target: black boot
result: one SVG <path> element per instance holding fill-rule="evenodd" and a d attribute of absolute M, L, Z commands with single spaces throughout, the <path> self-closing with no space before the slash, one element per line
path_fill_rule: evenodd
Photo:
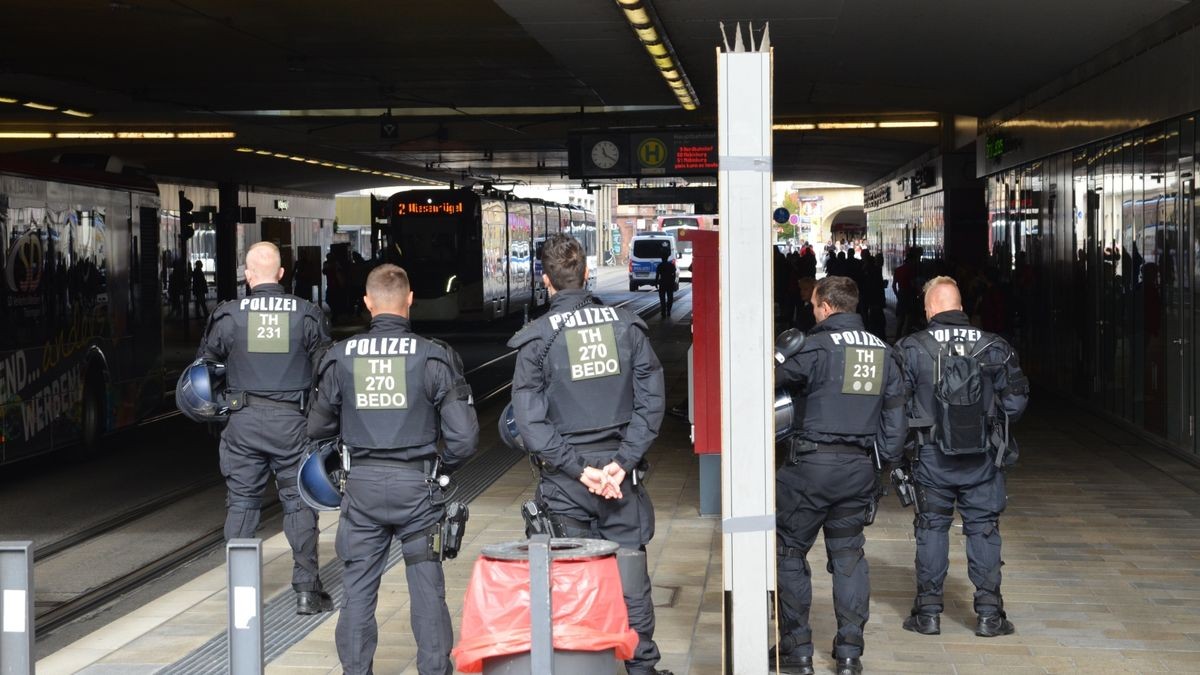
<path fill-rule="evenodd" d="M 1008 635 L 1012 634 L 1015 630 L 1014 625 L 1006 618 L 1006 614 L 1002 611 L 995 614 L 979 615 L 978 618 L 975 633 L 978 636 L 987 638 Z"/>
<path fill-rule="evenodd" d="M 803 656 L 799 655 L 794 652 L 784 652 L 777 660 L 777 647 L 772 647 L 769 651 L 769 657 L 768 662 L 770 667 L 774 669 L 777 663 L 781 672 L 791 675 L 814 675 L 815 673 L 811 656 Z"/>
<path fill-rule="evenodd" d="M 908 631 L 914 632 L 926 635 L 940 635 L 940 614 L 914 613 L 903 620 L 903 628 Z"/>
<path fill-rule="evenodd" d="M 836 659 L 837 667 L 836 671 L 837 675 L 861 675 L 863 668 L 859 657 L 845 657 Z"/>
<path fill-rule="evenodd" d="M 334 608 L 334 603 L 330 595 L 323 591 L 297 591 L 297 614 L 302 615 L 314 615 L 319 613 L 332 611 Z"/>

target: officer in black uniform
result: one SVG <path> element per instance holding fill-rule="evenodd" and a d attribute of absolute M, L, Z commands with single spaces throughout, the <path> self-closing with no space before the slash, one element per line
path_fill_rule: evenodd
<path fill-rule="evenodd" d="M 454 352 L 412 332 L 408 317 L 413 298 L 409 278 L 403 269 L 389 263 L 375 268 L 367 278 L 364 304 L 372 316 L 370 331 L 334 344 L 319 366 L 317 389 L 307 431 L 314 440 L 339 435 L 349 450 L 350 463 L 335 546 L 344 564 L 345 597 L 334 639 L 346 675 L 370 674 L 378 640 L 375 612 L 379 586 L 393 536 L 401 541 L 410 598 L 411 622 L 417 644 L 417 668 L 420 675 L 450 675 L 453 635 L 440 556 L 435 546 L 445 510 L 432 480 L 439 436 L 444 442 L 441 473 L 449 473 L 475 453 L 478 437 L 478 425 L 469 388 L 462 379 Z"/>
<path fill-rule="evenodd" d="M 996 447 L 984 453 L 945 455 L 927 434 L 918 434 L 912 471 L 917 488 L 918 514 L 915 520 L 917 594 L 911 616 L 903 622 L 904 629 L 925 634 L 940 634 L 944 581 L 948 571 L 949 531 L 956 505 L 963 521 L 969 577 L 975 587 L 974 608 L 977 614 L 976 635 L 988 637 L 1011 634 L 1015 629 L 1004 613 L 1001 592 L 1001 538 L 997 521 L 1007 502 L 1004 471 L 996 463 Z M 943 276 L 932 279 L 925 287 L 925 313 L 930 326 L 924 331 L 942 346 L 951 341 L 962 343 L 965 351 L 977 353 L 983 382 L 983 408 L 998 418 L 1006 414 L 1009 423 L 1017 421 L 1028 403 L 1028 382 L 1020 368 L 1016 353 L 1003 338 L 971 327 L 962 307 L 960 292 L 954 279 Z M 934 407 L 935 361 L 930 349 L 923 345 L 920 331 L 896 343 L 896 348 L 902 351 L 907 386 L 913 393 L 914 418 L 927 418 Z"/>
<path fill-rule="evenodd" d="M 807 555 L 823 528 L 838 628 L 832 647 L 839 674 L 861 673 L 864 627 L 869 617 L 869 580 L 863 529 L 876 492 L 876 468 L 871 455 L 877 449 L 883 463 L 899 461 L 907 428 L 904 409 L 905 397 L 900 368 L 890 347 L 865 329 L 861 316 L 856 313 L 859 292 L 853 279 L 831 275 L 816 283 L 811 299 L 817 324 L 810 332 L 804 346 L 776 369 L 776 385 L 791 387 L 803 420 L 792 439 L 787 463 L 777 472 L 776 493 L 780 635 L 777 659 L 785 672 L 812 673 L 813 644 L 809 618 L 812 589 Z"/>
<path fill-rule="evenodd" d="M 665 408 L 663 370 L 650 344 L 643 321 L 624 309 L 602 306 L 584 288 L 587 273 L 585 253 L 576 239 L 557 233 L 546 240 L 542 254 L 545 284 L 551 297 L 548 313 L 518 332 L 507 345 L 519 349 L 512 385 L 514 414 L 521 437 L 542 468 L 537 496 L 565 536 L 609 539 L 626 548 L 643 550 L 654 534 L 654 514 L 650 499 L 640 482 L 644 457 L 659 430 Z M 653 638 L 655 624 L 649 577 L 645 575 L 643 588 L 623 588 L 630 624 L 641 638 L 632 659 L 626 662 L 629 675 L 670 674 L 655 668 L 661 656 Z"/>
<path fill-rule="evenodd" d="M 278 248 L 271 242 L 258 242 L 246 252 L 245 278 L 251 290 L 247 297 L 224 302 L 212 312 L 196 357 L 226 364 L 227 398 L 232 412 L 220 439 L 220 465 L 227 484 L 227 516 L 224 529 L 226 539 L 253 537 L 260 521 L 262 499 L 269 472 L 275 472 L 278 495 L 283 507 L 283 529 L 293 552 L 294 564 L 292 584 L 297 593 L 297 613 L 312 614 L 332 610 L 332 599 L 324 593 L 318 575 L 316 514 L 299 496 L 296 479 L 300 461 L 308 444 L 305 429 L 304 405 L 313 380 L 313 366 L 330 342 L 329 323 L 321 310 L 307 301 L 285 293 L 279 282 L 284 274 Z"/>

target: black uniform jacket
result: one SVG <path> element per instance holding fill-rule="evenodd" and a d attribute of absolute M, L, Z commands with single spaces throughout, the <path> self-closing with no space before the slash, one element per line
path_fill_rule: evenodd
<path fill-rule="evenodd" d="M 544 373 L 538 362 L 546 341 L 539 336 L 524 342 L 521 332 L 509 342 L 510 347 L 520 344 L 512 384 L 514 410 L 526 447 L 544 462 L 574 477 L 581 476 L 587 462 L 572 446 L 576 444 L 592 444 L 610 440 L 619 442 L 619 446 L 612 460 L 628 472 L 633 470 L 641 461 L 659 432 L 665 409 L 665 389 L 662 366 L 651 346 L 643 324 L 637 320 L 629 330 L 633 353 L 629 356 L 633 367 L 633 410 L 629 423 L 623 426 L 562 436 L 549 419 L 549 404 Z M 546 317 L 571 310 L 590 296 L 586 290 L 563 290 L 552 296 Z"/>
<path fill-rule="evenodd" d="M 442 455 L 443 464 L 449 470 L 461 465 L 476 451 L 479 430 L 477 418 L 471 400 L 457 396 L 456 376 L 446 356 L 445 360 L 437 358 L 427 358 L 422 392 L 438 410 L 441 436 L 445 446 Z M 314 439 L 330 438 L 339 434 L 341 415 L 352 414 L 353 410 L 343 410 L 343 392 L 352 391 L 352 383 L 344 383 L 340 381 L 338 368 L 329 366 L 337 357 L 337 349 L 331 349 L 319 365 L 316 394 L 308 416 L 308 436 Z M 404 460 L 431 458 L 437 454 L 437 443 L 433 442 L 419 447 L 371 449 L 369 453 L 373 458 Z M 367 335 L 385 334 L 412 333 L 409 319 L 398 315 L 381 314 L 374 317 Z"/>
<path fill-rule="evenodd" d="M 795 433 L 798 438 L 816 443 L 857 445 L 867 450 L 877 445 L 882 460 L 889 463 L 898 462 L 901 456 L 908 426 L 903 403 L 905 394 L 901 370 L 893 351 L 890 347 L 884 363 L 882 403 L 876 432 L 872 435 L 821 432 L 802 428 Z M 818 388 L 818 383 L 837 376 L 831 364 L 831 355 L 828 350 L 812 348 L 816 343 L 811 337 L 827 332 L 866 331 L 861 316 L 854 313 L 839 312 L 828 317 L 808 332 L 811 343 L 775 369 L 776 386 L 791 386 L 798 396 L 811 396 Z M 797 419 L 804 419 L 805 400 L 795 400 Z M 863 414 L 861 410 L 843 409 L 839 414 L 848 415 Z M 825 427 L 836 426 L 837 420 L 830 424 Z M 869 399 L 862 397 L 865 405 Z"/>

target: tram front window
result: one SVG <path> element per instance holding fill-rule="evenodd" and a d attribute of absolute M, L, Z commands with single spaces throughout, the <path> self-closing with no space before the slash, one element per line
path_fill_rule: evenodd
<path fill-rule="evenodd" d="M 400 223 L 400 236 L 401 264 L 409 274 L 416 297 L 435 297 L 446 293 L 448 278 L 458 273 L 458 229 L 456 219 L 434 216 L 429 217 L 409 216 Z"/>

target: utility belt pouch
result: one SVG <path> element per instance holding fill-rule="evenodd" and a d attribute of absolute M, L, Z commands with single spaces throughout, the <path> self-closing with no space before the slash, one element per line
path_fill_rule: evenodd
<path fill-rule="evenodd" d="M 406 565 L 413 565 L 418 563 L 434 561 L 439 563 L 442 553 L 442 533 L 443 527 L 442 523 L 436 523 L 425 530 L 402 541 L 402 544 L 408 544 L 415 540 L 422 540 L 426 541 L 426 546 L 418 552 L 411 555 L 405 554 L 404 557 Z"/>
<path fill-rule="evenodd" d="M 245 391 L 228 391 L 224 394 L 226 401 L 226 405 L 231 412 L 239 410 L 245 407 L 246 403 Z"/>
<path fill-rule="evenodd" d="M 864 526 L 871 526 L 875 521 L 878 509 L 878 499 L 874 498 L 869 501 L 866 511 L 864 523 Z"/>
<path fill-rule="evenodd" d="M 790 442 L 788 461 L 789 465 L 795 465 L 799 463 L 800 457 L 817 451 L 818 445 L 814 442 L 793 437 Z"/>
<path fill-rule="evenodd" d="M 631 473 L 631 479 L 632 485 L 636 487 L 642 485 L 649 468 L 649 463 L 644 458 L 636 466 Z"/>
<path fill-rule="evenodd" d="M 440 531 L 441 548 L 439 552 L 441 560 L 453 559 L 458 556 L 465 533 L 465 528 L 469 518 L 469 510 L 466 503 L 456 501 L 446 504 L 445 515 L 441 524 Z"/>

